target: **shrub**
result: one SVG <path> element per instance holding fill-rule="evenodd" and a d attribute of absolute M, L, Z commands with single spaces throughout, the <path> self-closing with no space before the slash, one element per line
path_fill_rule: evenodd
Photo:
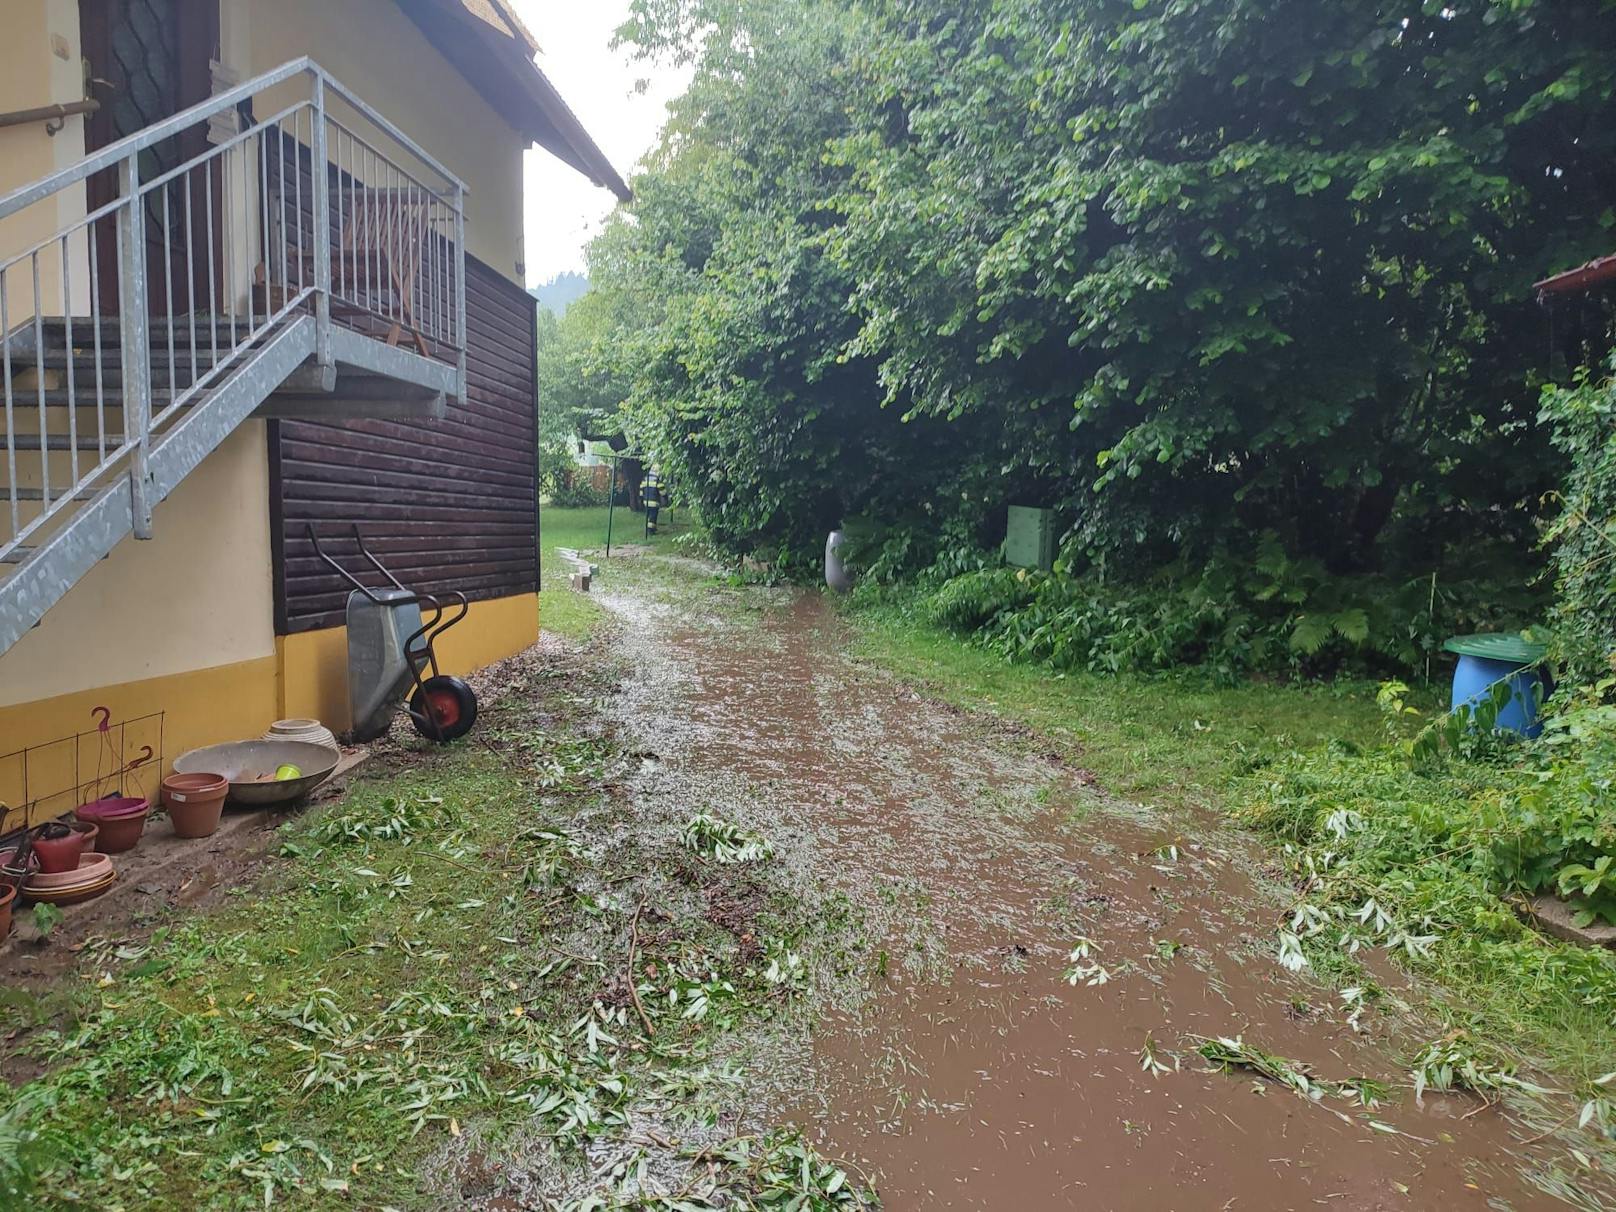
<path fill-rule="evenodd" d="M 1588 686 L 1612 676 L 1616 653 L 1616 374 L 1601 380 L 1584 372 L 1572 387 L 1547 389 L 1539 419 L 1549 426 L 1553 445 L 1568 458 L 1558 516 L 1546 535 L 1552 549 L 1557 598 L 1552 617 L 1554 653 L 1567 686 Z M 1616 372 L 1615 357 L 1609 369 Z"/>
<path fill-rule="evenodd" d="M 1279 932 L 1279 957 L 1360 987 L 1374 980 L 1353 961 L 1361 950 L 1380 949 L 1434 980 L 1458 1010 L 1458 1021 L 1561 1066 L 1605 1071 L 1616 1044 L 1616 955 L 1557 941 L 1535 930 L 1508 902 L 1513 895 L 1564 891 L 1583 921 L 1616 921 L 1616 828 L 1603 801 L 1616 771 L 1616 707 L 1569 710 L 1551 722 L 1542 741 L 1497 748 L 1486 761 L 1422 758 L 1416 741 L 1400 740 L 1364 749 L 1342 744 L 1282 756 L 1246 776 L 1235 790 L 1236 816 L 1280 842 L 1297 899 Z M 1401 695 L 1390 695 L 1384 703 L 1401 715 Z"/>
<path fill-rule="evenodd" d="M 1260 541 L 1254 558 L 1243 560 L 1225 552 L 1198 568 L 1182 560 L 1142 580 L 1124 581 L 996 568 L 953 577 L 931 596 L 928 613 L 933 623 L 977 636 L 978 642 L 1010 659 L 1109 673 L 1200 666 L 1227 680 L 1254 673 L 1316 675 L 1341 670 L 1360 672 L 1419 672 L 1449 634 L 1527 621 L 1536 602 L 1530 591 L 1500 589 L 1488 583 L 1435 581 L 1431 578 L 1332 577 L 1315 561 L 1290 559 L 1272 535 Z"/>
<path fill-rule="evenodd" d="M 555 487 L 549 494 L 550 503 L 561 508 L 603 507 L 608 504 L 608 491 L 595 486 L 591 477 L 585 470 L 573 466 L 565 476 L 560 477 Z"/>
<path fill-rule="evenodd" d="M 1027 607 L 1036 599 L 1039 581 L 1021 569 L 998 567 L 969 572 L 946 581 L 932 596 L 926 606 L 930 622 L 960 632 L 974 631 L 996 621 L 1001 615 Z"/>

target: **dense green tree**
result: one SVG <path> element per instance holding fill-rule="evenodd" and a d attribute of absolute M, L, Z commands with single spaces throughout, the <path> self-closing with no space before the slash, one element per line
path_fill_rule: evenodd
<path fill-rule="evenodd" d="M 1531 298 L 1532 279 L 1616 245 L 1616 2 L 1264 0 L 641 0 L 622 37 L 644 53 L 689 61 L 695 79 L 622 212 L 591 250 L 592 297 L 569 311 L 562 335 L 592 327 L 589 389 L 672 468 L 722 542 L 738 550 L 811 553 L 827 525 L 859 513 L 907 523 L 916 534 L 990 535 L 1006 501 L 1058 503 L 1070 525 L 1068 552 L 1129 567 L 1249 545 L 1265 532 L 1341 571 L 1380 564 L 1433 567 L 1451 540 L 1523 539 L 1555 466 L 1533 416 L 1546 327 Z"/>
<path fill-rule="evenodd" d="M 934 415 L 1069 402 L 1075 430 L 1069 496 L 1086 542 L 1191 544 L 1272 527 L 1341 568 L 1365 564 L 1395 511 L 1426 532 L 1448 514 L 1455 529 L 1518 527 L 1548 481 L 1545 447 L 1530 427 L 1545 327 L 1532 305 L 1531 281 L 1616 242 L 1615 6 L 1601 2 L 1440 4 L 1285 0 L 1000 0 L 951 6 L 889 4 L 895 38 L 870 75 L 866 122 L 835 153 L 853 174 L 837 251 L 861 285 L 861 351 L 880 359 L 893 400 Z"/>

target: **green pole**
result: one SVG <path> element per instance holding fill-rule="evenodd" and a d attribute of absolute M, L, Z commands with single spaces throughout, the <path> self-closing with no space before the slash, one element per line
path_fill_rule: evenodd
<path fill-rule="evenodd" d="M 610 558 L 613 516 L 615 504 L 615 490 L 617 467 L 617 462 L 614 458 L 611 463 L 611 472 L 608 503 L 608 526 L 606 540 L 606 558 Z"/>

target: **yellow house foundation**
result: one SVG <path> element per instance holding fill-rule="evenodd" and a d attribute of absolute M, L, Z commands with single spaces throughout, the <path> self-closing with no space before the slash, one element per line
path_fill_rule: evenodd
<path fill-rule="evenodd" d="M 277 638 L 277 718 L 317 718 L 334 728 L 333 720 L 341 720 L 344 728 L 351 726 L 346 668 L 346 628 L 339 627 L 289 635 Z M 443 636 L 436 648 L 443 673 L 465 674 L 516 653 L 537 642 L 539 629 L 538 594 L 526 594 L 474 603 L 467 617 Z"/>
<path fill-rule="evenodd" d="M 30 824 L 75 808 L 78 791 L 115 769 L 117 761 L 105 755 L 96 726 L 96 708 L 105 707 L 113 728 L 107 743 L 127 762 L 148 746 L 163 758 L 135 771 L 118 787 L 154 797 L 174 758 L 193 747 L 259 736 L 274 719 L 314 717 L 339 732 L 350 726 L 346 669 L 346 629 L 339 627 L 279 637 L 271 656 L 92 688 L 0 707 L 0 802 L 7 806 L 5 830 L 24 824 L 23 805 Z M 538 594 L 527 594 L 474 603 L 468 616 L 437 645 L 443 672 L 464 675 L 529 647 L 539 636 Z M 94 790 L 109 793 L 111 784 Z"/>

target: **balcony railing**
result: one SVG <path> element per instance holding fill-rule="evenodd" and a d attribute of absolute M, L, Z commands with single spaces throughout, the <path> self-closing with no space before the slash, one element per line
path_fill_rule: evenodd
<path fill-rule="evenodd" d="M 14 564 L 77 503 L 128 476 L 137 537 L 150 537 L 149 450 L 188 410 L 198 408 L 276 330 L 298 314 L 315 318 L 316 364 L 332 385 L 332 326 L 342 326 L 450 366 L 462 401 L 466 385 L 465 185 L 400 129 L 306 57 L 276 69 L 87 156 L 78 163 L 0 199 L 0 242 L 15 232 L 48 230 L 60 208 L 84 209 L 84 216 L 0 260 L 0 400 L 5 408 L 0 497 L 0 564 Z"/>

